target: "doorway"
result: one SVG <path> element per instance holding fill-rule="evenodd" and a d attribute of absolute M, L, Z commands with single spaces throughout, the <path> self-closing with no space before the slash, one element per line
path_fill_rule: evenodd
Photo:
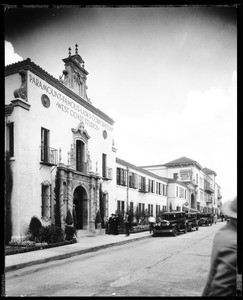
<path fill-rule="evenodd" d="M 75 204 L 76 216 L 77 221 L 76 228 L 77 229 L 88 229 L 88 200 L 86 191 L 82 186 L 78 186 L 74 191 L 73 200 L 73 204 Z"/>

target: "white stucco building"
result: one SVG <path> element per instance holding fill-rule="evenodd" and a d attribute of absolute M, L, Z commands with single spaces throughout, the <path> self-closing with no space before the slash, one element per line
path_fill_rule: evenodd
<path fill-rule="evenodd" d="M 57 217 L 55 212 L 60 211 L 60 221 L 63 226 L 68 208 L 72 211 L 74 203 L 76 205 L 77 223 L 77 228 L 93 230 L 96 213 L 99 208 L 100 201 L 104 201 L 103 214 L 108 214 L 109 198 L 114 189 L 113 172 L 115 168 L 115 148 L 112 134 L 114 121 L 103 112 L 93 106 L 87 95 L 86 81 L 88 73 L 84 66 L 84 62 L 79 54 L 77 47 L 74 56 L 69 50 L 69 56 L 63 60 L 65 67 L 63 75 L 57 80 L 29 59 L 5 67 L 5 122 L 6 126 L 5 139 L 6 150 L 9 155 L 9 164 L 12 171 L 11 209 L 12 237 L 19 238 L 26 233 L 31 217 L 35 215 L 45 223 L 52 222 Z"/>
<path fill-rule="evenodd" d="M 114 209 L 113 211 L 117 210 L 123 212 L 129 210 L 136 211 L 140 213 L 147 211 L 147 214 L 150 215 L 157 216 L 159 212 L 167 211 L 168 207 L 168 199 L 167 194 L 168 186 L 168 182 L 167 178 L 162 177 L 152 173 L 144 169 L 138 167 L 132 164 L 121 159 L 117 158 L 116 161 L 116 183 Z"/>
<path fill-rule="evenodd" d="M 216 181 L 216 172 L 207 168 L 204 168 L 196 161 L 186 157 L 182 157 L 164 164 L 158 165 L 143 166 L 141 167 L 160 176 L 163 176 L 174 180 L 175 189 L 173 187 L 173 191 L 181 189 L 181 192 L 176 192 L 175 195 L 183 195 L 182 187 L 176 187 L 176 183 L 185 183 L 184 188 L 187 187 L 187 196 L 183 205 L 184 209 L 187 210 L 188 208 L 202 212 L 218 212 L 218 198 L 215 193 Z M 175 198 L 172 199 L 171 196 L 173 195 L 171 186 L 168 192 L 168 197 L 172 200 L 172 204 L 177 203 L 179 204 L 174 204 L 173 209 L 181 203 Z M 170 186 L 171 185 L 172 181 L 169 181 Z"/>

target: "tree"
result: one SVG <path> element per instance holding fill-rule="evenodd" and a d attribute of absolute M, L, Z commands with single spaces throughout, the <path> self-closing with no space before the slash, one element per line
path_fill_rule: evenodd
<path fill-rule="evenodd" d="M 55 225 L 59 227 L 61 227 L 61 223 L 60 208 L 60 180 L 59 175 L 57 170 L 55 181 L 55 186 L 54 190 L 55 200 L 54 212 L 55 218 Z"/>
<path fill-rule="evenodd" d="M 70 210 L 68 208 L 66 219 L 65 221 L 67 225 L 72 225 L 74 223 L 73 218 L 73 217 Z"/>
<path fill-rule="evenodd" d="M 40 230 L 42 227 L 41 221 L 39 220 L 37 216 L 33 216 L 31 219 L 29 226 L 29 231 L 34 239 L 38 239 L 39 238 Z"/>

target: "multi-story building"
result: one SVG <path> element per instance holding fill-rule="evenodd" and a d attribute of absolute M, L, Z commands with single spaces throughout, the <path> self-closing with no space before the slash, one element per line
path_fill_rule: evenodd
<path fill-rule="evenodd" d="M 172 179 L 176 182 L 184 183 L 187 188 L 187 197 L 182 209 L 188 209 L 188 208 L 202 212 L 217 212 L 217 206 L 218 208 L 217 200 L 214 193 L 216 183 L 215 178 L 217 174 L 213 171 L 207 168 L 202 168 L 202 166 L 196 161 L 186 157 L 182 157 L 164 164 L 158 165 L 143 166 L 141 167 L 151 172 L 164 177 Z M 172 208 L 175 209 L 175 204 Z M 170 193 L 167 194 L 170 196 Z M 179 190 L 179 186 L 177 189 Z M 181 191 L 181 195 L 183 194 Z"/>
<path fill-rule="evenodd" d="M 88 73 L 84 66 L 84 61 L 78 53 L 77 44 L 75 54 L 71 56 L 71 48 L 67 58 L 63 59 L 65 70 L 58 80 L 42 69 L 29 59 L 5 67 L 5 135 L 7 176 L 6 197 L 7 218 L 12 225 L 12 237 L 19 238 L 26 234 L 31 217 L 35 215 L 41 219 L 44 224 L 48 224 L 60 218 L 60 224 L 64 226 L 67 210 L 73 211 L 74 203 L 76 207 L 77 229 L 93 230 L 95 217 L 100 207 L 100 202 L 103 202 L 103 215 L 108 213 L 109 199 L 113 199 L 112 195 L 115 185 L 112 172 L 116 166 L 114 142 L 112 136 L 114 120 L 93 105 L 87 95 L 86 81 Z"/>
<path fill-rule="evenodd" d="M 112 209 L 113 212 L 116 211 L 124 213 L 124 211 L 131 210 L 134 212 L 142 213 L 147 212 L 147 215 L 151 215 L 156 216 L 162 211 L 167 211 L 168 207 L 168 199 L 167 195 L 168 185 L 168 179 L 164 178 L 134 165 L 118 158 L 116 158 L 116 182 L 115 197 Z"/>

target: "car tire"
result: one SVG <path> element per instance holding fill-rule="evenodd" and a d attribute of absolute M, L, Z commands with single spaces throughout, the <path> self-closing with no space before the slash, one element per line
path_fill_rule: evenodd
<path fill-rule="evenodd" d="M 153 229 L 153 233 L 152 236 L 155 237 L 157 236 L 157 234 Z"/>
<path fill-rule="evenodd" d="M 174 226 L 173 231 L 172 233 L 174 237 L 177 236 L 177 228 L 175 227 Z"/>

